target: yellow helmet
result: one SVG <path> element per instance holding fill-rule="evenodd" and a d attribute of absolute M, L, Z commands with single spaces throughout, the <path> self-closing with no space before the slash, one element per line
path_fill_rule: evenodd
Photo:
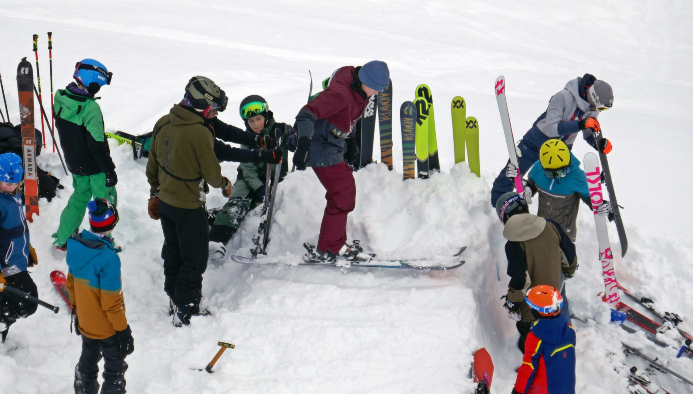
<path fill-rule="evenodd" d="M 563 141 L 556 139 L 550 139 L 541 146 L 540 153 L 540 163 L 545 170 L 561 169 L 570 165 L 571 157 L 571 153 L 567 146 Z"/>

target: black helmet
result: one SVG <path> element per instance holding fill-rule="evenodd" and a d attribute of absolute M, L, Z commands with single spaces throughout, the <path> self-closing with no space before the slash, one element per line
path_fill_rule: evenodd
<path fill-rule="evenodd" d="M 250 95 L 243 99 L 240 104 L 239 109 L 239 113 L 241 117 L 244 121 L 256 115 L 261 115 L 267 120 L 269 120 L 269 107 L 267 101 L 262 97 L 258 95 Z"/>
<path fill-rule="evenodd" d="M 516 214 L 525 213 L 529 213 L 528 205 L 525 199 L 519 194 L 515 192 L 509 192 L 502 195 L 498 200 L 496 204 L 496 211 L 501 221 L 505 224 L 510 217 Z"/>

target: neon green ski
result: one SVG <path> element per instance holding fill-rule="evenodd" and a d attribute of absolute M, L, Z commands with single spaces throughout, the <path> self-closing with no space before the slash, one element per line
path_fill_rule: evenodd
<path fill-rule="evenodd" d="M 416 157 L 417 165 L 417 174 L 418 178 L 428 178 L 429 174 L 429 138 L 428 134 L 429 130 L 429 126 L 430 106 L 425 98 L 417 98 L 414 102 L 417 112 L 415 131 Z"/>
<path fill-rule="evenodd" d="M 479 128 L 477 119 L 473 117 L 467 117 L 466 120 L 465 136 L 468 158 L 468 162 L 471 172 L 475 173 L 479 178 L 480 174 L 480 166 L 479 143 Z"/>
<path fill-rule="evenodd" d="M 466 104 L 464 98 L 457 96 L 451 100 L 451 110 L 453 131 L 454 149 L 455 164 L 465 161 L 465 140 L 466 118 Z"/>
<path fill-rule="evenodd" d="M 424 84 L 422 84 L 416 87 L 416 98 L 424 98 L 427 102 L 429 107 L 428 124 L 428 138 L 429 172 L 440 171 L 440 168 L 436 135 L 434 111 L 433 106 L 432 93 L 429 87 Z"/>

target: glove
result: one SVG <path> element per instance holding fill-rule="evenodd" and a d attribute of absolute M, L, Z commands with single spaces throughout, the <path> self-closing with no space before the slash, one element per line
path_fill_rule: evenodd
<path fill-rule="evenodd" d="M 230 198 L 232 193 L 233 186 L 229 179 L 225 177 L 224 178 L 225 182 L 226 180 L 226 187 L 225 185 L 222 189 L 222 195 L 226 198 Z"/>
<path fill-rule="evenodd" d="M 272 150 L 252 150 L 256 156 L 257 162 L 262 162 L 272 164 L 278 164 L 282 161 L 283 153 L 281 149 L 274 149 Z"/>
<path fill-rule="evenodd" d="M 532 204 L 533 200 L 532 201 L 533 192 L 532 188 L 528 185 L 527 181 L 523 179 L 522 181 L 524 188 L 523 187 L 524 193 L 524 197 L 526 201 L 528 204 Z"/>
<path fill-rule="evenodd" d="M 507 167 L 506 168 L 506 177 L 511 179 L 512 180 L 518 175 L 518 171 L 516 167 L 512 163 L 508 163 Z"/>
<path fill-rule="evenodd" d="M 579 122 L 579 129 L 582 130 L 589 129 L 587 128 L 594 130 L 594 132 L 598 132 L 601 130 L 599 122 L 595 118 L 591 117 L 590 117 L 586 119 L 581 119 Z"/>
<path fill-rule="evenodd" d="M 72 310 L 71 321 L 71 333 L 74 325 L 74 331 L 77 336 L 81 336 L 81 334 L 79 330 L 79 326 L 77 313 L 76 308 Z"/>
<path fill-rule="evenodd" d="M 597 214 L 602 216 L 606 216 L 609 221 L 613 221 L 615 217 L 610 204 L 607 200 L 603 200 L 601 204 L 597 207 Z"/>
<path fill-rule="evenodd" d="M 115 187 L 118 182 L 117 174 L 113 170 L 112 172 L 106 173 L 106 187 Z"/>
<path fill-rule="evenodd" d="M 508 317 L 516 321 L 520 321 L 521 320 L 520 309 L 520 303 L 515 303 L 508 300 L 507 295 L 505 295 L 500 298 L 504 301 L 503 307 L 507 309 Z"/>
<path fill-rule="evenodd" d="M 116 331 L 115 335 L 118 340 L 121 353 L 125 356 L 132 354 L 134 351 L 134 338 L 132 337 L 132 333 L 129 324 L 126 329 L 122 331 Z"/>
<path fill-rule="evenodd" d="M 295 152 L 297 148 L 298 138 L 298 131 L 296 127 L 295 126 L 290 129 L 286 142 L 288 150 L 292 152 Z"/>
<path fill-rule="evenodd" d="M 293 163 L 296 167 L 297 170 L 302 171 L 306 170 L 306 164 L 310 158 L 310 150 L 312 142 L 312 139 L 308 137 L 300 137 L 298 140 L 297 148 L 293 157 Z"/>
<path fill-rule="evenodd" d="M 611 142 L 607 139 L 603 138 L 599 141 L 598 146 L 598 150 L 603 153 L 606 154 L 610 153 L 612 150 L 612 146 Z"/>
<path fill-rule="evenodd" d="M 576 263 L 576 264 L 572 266 L 562 267 L 562 272 L 565 276 L 567 278 L 573 278 L 575 274 L 575 273 L 579 267 L 579 263 Z"/>
<path fill-rule="evenodd" d="M 354 138 L 347 138 L 346 141 L 347 149 L 345 153 L 345 158 L 348 165 L 353 169 L 354 167 L 358 168 L 360 153 L 357 140 Z"/>
<path fill-rule="evenodd" d="M 159 210 L 158 206 L 159 204 L 159 200 L 158 196 L 154 195 L 149 197 L 148 204 L 148 211 L 150 218 L 154 219 L 155 220 L 159 220 L 160 218 Z"/>
<path fill-rule="evenodd" d="M 36 252 L 32 245 L 30 245 L 30 252 L 28 264 L 28 267 L 32 267 L 38 264 L 38 260 Z"/>
<path fill-rule="evenodd" d="M 254 198 L 255 201 L 262 201 L 264 198 L 266 194 L 266 189 L 265 185 L 263 185 L 255 191 Z"/>
<path fill-rule="evenodd" d="M 267 135 L 265 136 L 259 135 L 257 136 L 256 137 L 256 144 L 257 144 L 259 148 L 264 149 L 270 150 L 274 148 L 275 147 L 275 143 L 274 139 Z"/>

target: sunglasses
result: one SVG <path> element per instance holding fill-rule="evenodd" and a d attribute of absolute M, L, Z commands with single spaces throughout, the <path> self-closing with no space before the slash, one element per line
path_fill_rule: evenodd
<path fill-rule="evenodd" d="M 570 172 L 570 166 L 566 166 L 561 168 L 547 170 L 546 168 L 544 171 L 545 176 L 550 179 L 554 179 L 561 178 L 567 176 Z"/>
<path fill-rule="evenodd" d="M 251 102 L 243 106 L 240 110 L 240 115 L 242 119 L 246 120 L 253 116 L 261 114 L 265 112 L 269 109 L 267 103 L 259 102 Z"/>

